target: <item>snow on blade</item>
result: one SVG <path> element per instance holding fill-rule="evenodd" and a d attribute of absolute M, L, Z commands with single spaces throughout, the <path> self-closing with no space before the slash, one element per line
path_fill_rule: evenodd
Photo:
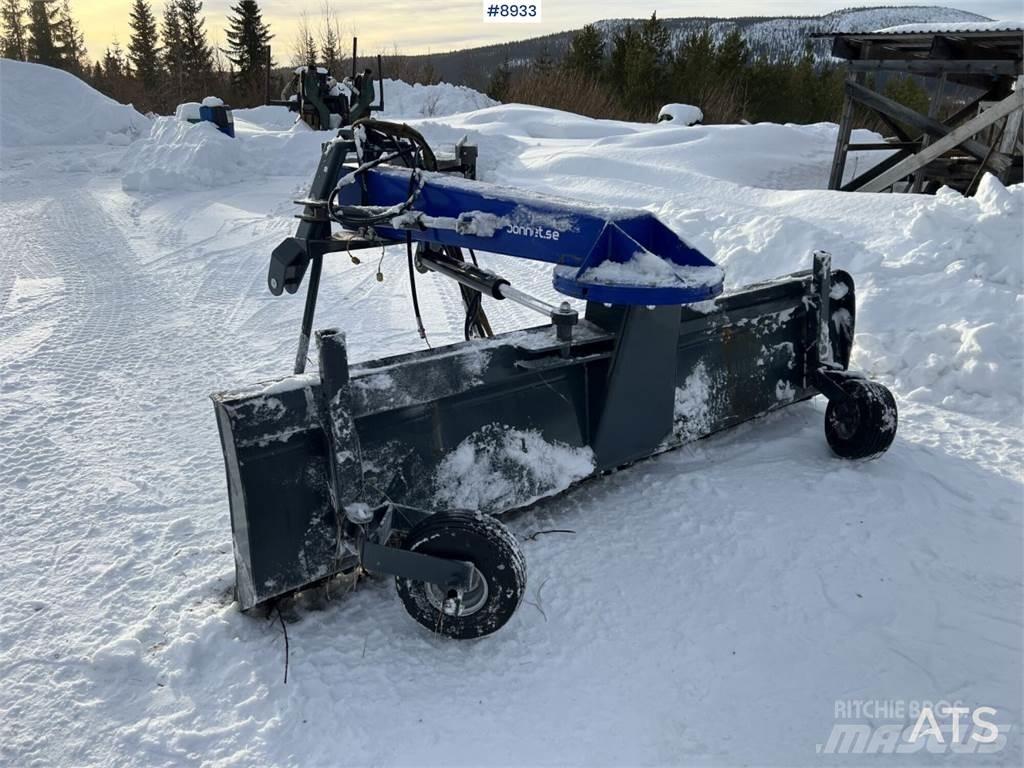
<path fill-rule="evenodd" d="M 558 493 L 591 473 L 595 465 L 590 447 L 574 448 L 564 444 L 546 442 L 538 431 L 512 429 L 496 424 L 466 438 L 444 460 L 438 468 L 435 478 L 435 500 L 440 507 L 495 512 L 528 505 L 540 498 Z"/>
<path fill-rule="evenodd" d="M 715 266 L 679 265 L 643 249 L 635 252 L 630 259 L 624 262 L 606 261 L 583 272 L 579 279 L 589 283 L 645 287 L 672 287 L 699 288 L 720 284 L 724 277 L 723 270 Z"/>

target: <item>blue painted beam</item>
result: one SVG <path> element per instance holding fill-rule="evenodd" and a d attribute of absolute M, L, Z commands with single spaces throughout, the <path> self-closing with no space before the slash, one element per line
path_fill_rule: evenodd
<path fill-rule="evenodd" d="M 702 301 L 721 293 L 725 273 L 713 262 L 673 232 L 648 211 L 601 206 L 507 188 L 442 173 L 422 172 L 421 188 L 411 209 L 392 218 L 389 226 L 374 227 L 380 237 L 403 240 L 409 232 L 414 240 L 477 250 L 555 264 L 553 286 L 562 294 L 598 302 L 623 305 L 670 305 Z M 341 205 L 365 205 L 383 208 L 400 206 L 409 196 L 411 170 L 379 166 L 360 173 L 358 178 L 342 176 L 337 201 Z"/>

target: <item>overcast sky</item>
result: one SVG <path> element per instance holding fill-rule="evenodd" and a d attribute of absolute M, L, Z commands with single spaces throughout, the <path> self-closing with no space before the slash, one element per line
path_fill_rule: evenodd
<path fill-rule="evenodd" d="M 543 22 L 526 24 L 482 23 L 482 0 L 373 0 L 369 2 L 343 2 L 335 0 L 329 4 L 341 21 L 346 36 L 359 35 L 361 50 L 369 53 L 397 49 L 404 53 L 438 52 L 517 39 L 575 28 L 592 21 L 608 18 L 649 16 L 655 10 L 660 17 L 773 15 L 815 15 L 855 5 L 922 5 L 928 1 L 859 3 L 849 0 L 818 2 L 805 0 L 663 0 L 659 2 L 628 0 L 542 0 Z M 96 60 L 115 39 L 124 47 L 129 39 L 128 15 L 132 0 L 72 0 L 72 7 L 84 30 L 90 57 Z M 258 0 L 274 34 L 275 60 L 287 63 L 300 16 L 304 11 L 315 25 L 325 0 Z M 958 8 L 1002 20 L 1024 20 L 1024 0 L 959 0 L 933 4 Z M 235 0 L 205 0 L 204 10 L 211 39 L 222 44 L 224 20 Z M 150 0 L 158 17 L 162 12 L 163 0 Z"/>

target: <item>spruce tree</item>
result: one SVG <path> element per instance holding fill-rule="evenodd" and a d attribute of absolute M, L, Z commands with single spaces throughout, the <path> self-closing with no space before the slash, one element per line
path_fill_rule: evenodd
<path fill-rule="evenodd" d="M 118 42 L 115 40 L 111 47 L 108 47 L 105 52 L 102 65 L 103 76 L 109 85 L 127 76 L 127 63 L 123 52 Z"/>
<path fill-rule="evenodd" d="M 128 57 L 136 76 L 142 83 L 146 90 L 151 92 L 158 86 L 160 71 L 160 47 L 158 43 L 157 21 L 147 0 L 134 0 L 130 15 L 131 34 L 128 47 Z"/>
<path fill-rule="evenodd" d="M 563 63 L 565 69 L 583 76 L 589 79 L 596 79 L 600 76 L 604 58 L 604 40 L 600 31 L 593 24 L 588 24 L 574 35 Z"/>
<path fill-rule="evenodd" d="M 747 62 L 748 54 L 747 44 L 742 34 L 738 28 L 733 28 L 722 40 L 716 51 L 716 68 L 721 75 L 726 78 L 734 78 L 739 77 Z"/>
<path fill-rule="evenodd" d="M 507 97 L 511 82 L 511 73 L 509 61 L 507 57 L 503 62 L 492 74 L 489 80 L 486 92 L 489 97 L 498 101 L 502 101 Z"/>
<path fill-rule="evenodd" d="M 180 97 L 184 86 L 184 75 L 183 64 L 184 60 L 182 32 L 177 0 L 168 0 L 164 8 L 161 32 L 163 41 L 162 62 L 164 68 L 171 83 L 172 91 L 176 98 Z"/>
<path fill-rule="evenodd" d="M 267 26 L 262 19 L 260 10 L 255 0 L 239 0 L 238 4 L 232 7 L 226 34 L 228 45 L 226 52 L 228 58 L 237 69 L 235 75 L 237 84 L 251 84 L 263 68 L 265 48 L 272 37 Z"/>
<path fill-rule="evenodd" d="M 27 55 L 27 32 L 24 17 L 24 9 L 20 0 L 4 0 L 0 6 L 0 19 L 2 19 L 2 55 L 6 58 L 18 60 L 25 60 Z"/>
<path fill-rule="evenodd" d="M 638 36 L 631 23 L 627 23 L 622 32 L 618 32 L 613 35 L 611 52 L 609 58 L 606 78 L 611 86 L 618 92 L 626 86 L 627 60 L 630 52 L 636 44 Z"/>
<path fill-rule="evenodd" d="M 186 84 L 192 89 L 205 87 L 209 75 L 212 71 L 212 50 L 207 43 L 204 21 L 200 15 L 202 8 L 202 0 L 177 0 L 177 9 L 181 39 L 181 67 Z"/>
<path fill-rule="evenodd" d="M 623 103 L 636 117 L 645 118 L 651 117 L 648 113 L 655 108 L 666 88 L 666 62 L 668 57 L 669 33 L 663 23 L 654 14 L 642 24 L 625 51 L 623 80 L 620 89 Z"/>
<path fill-rule="evenodd" d="M 552 72 L 555 67 L 555 63 L 546 44 L 543 44 L 536 55 L 533 58 L 533 66 L 536 72 L 541 75 L 546 75 Z"/>
<path fill-rule="evenodd" d="M 62 63 L 61 68 L 80 76 L 86 71 L 87 63 L 86 57 L 87 53 L 84 37 L 71 12 L 70 0 L 63 0 L 53 30 L 54 41 L 59 50 Z"/>
<path fill-rule="evenodd" d="M 27 50 L 27 59 L 33 62 L 55 67 L 60 67 L 62 62 L 60 50 L 54 36 L 54 28 L 57 24 L 59 9 L 55 6 L 56 0 L 37 0 L 29 4 L 29 16 Z"/>
<path fill-rule="evenodd" d="M 671 77 L 673 92 L 680 101 L 701 107 L 713 83 L 715 76 L 715 67 L 716 47 L 710 28 L 705 27 L 700 30 L 690 33 L 677 51 L 671 69 Z"/>
<path fill-rule="evenodd" d="M 296 67 L 305 66 L 315 66 L 318 58 L 318 48 L 309 24 L 307 14 L 301 12 L 293 53 L 293 63 Z"/>
<path fill-rule="evenodd" d="M 325 2 L 322 11 L 319 33 L 320 46 L 322 65 L 331 73 L 337 77 L 341 74 L 343 54 L 341 49 L 342 43 L 341 33 L 338 21 L 333 12 L 329 3 Z"/>

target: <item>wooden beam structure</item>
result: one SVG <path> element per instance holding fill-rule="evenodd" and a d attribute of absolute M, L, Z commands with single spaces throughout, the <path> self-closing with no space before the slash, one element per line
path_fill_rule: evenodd
<path fill-rule="evenodd" d="M 1005 99 L 934 142 L 916 154 L 907 158 L 880 175 L 860 187 L 860 191 L 871 192 L 881 191 L 928 164 L 931 160 L 937 158 L 947 151 L 957 146 L 962 146 L 966 137 L 975 135 L 985 128 L 1006 117 L 1012 112 L 1024 109 L 1024 90 L 1017 90 Z"/>
<path fill-rule="evenodd" d="M 824 33 L 814 36 L 832 38 L 832 56 L 846 59 L 848 73 L 844 91 L 844 102 L 828 188 L 855 191 L 879 191 L 890 188 L 910 191 L 933 190 L 945 184 L 969 194 L 984 171 L 996 174 L 1006 184 L 1022 180 L 1024 107 L 1021 102 L 1024 85 L 1024 26 L 1001 23 L 981 26 L 965 24 L 963 29 L 925 25 L 864 33 Z M 921 78 L 930 81 L 928 107 L 921 113 L 879 92 L 888 78 L 895 76 Z M 858 108 L 880 120 L 896 139 L 890 141 L 850 143 L 853 124 Z M 892 150 L 890 155 L 852 180 L 844 181 L 848 152 Z"/>

